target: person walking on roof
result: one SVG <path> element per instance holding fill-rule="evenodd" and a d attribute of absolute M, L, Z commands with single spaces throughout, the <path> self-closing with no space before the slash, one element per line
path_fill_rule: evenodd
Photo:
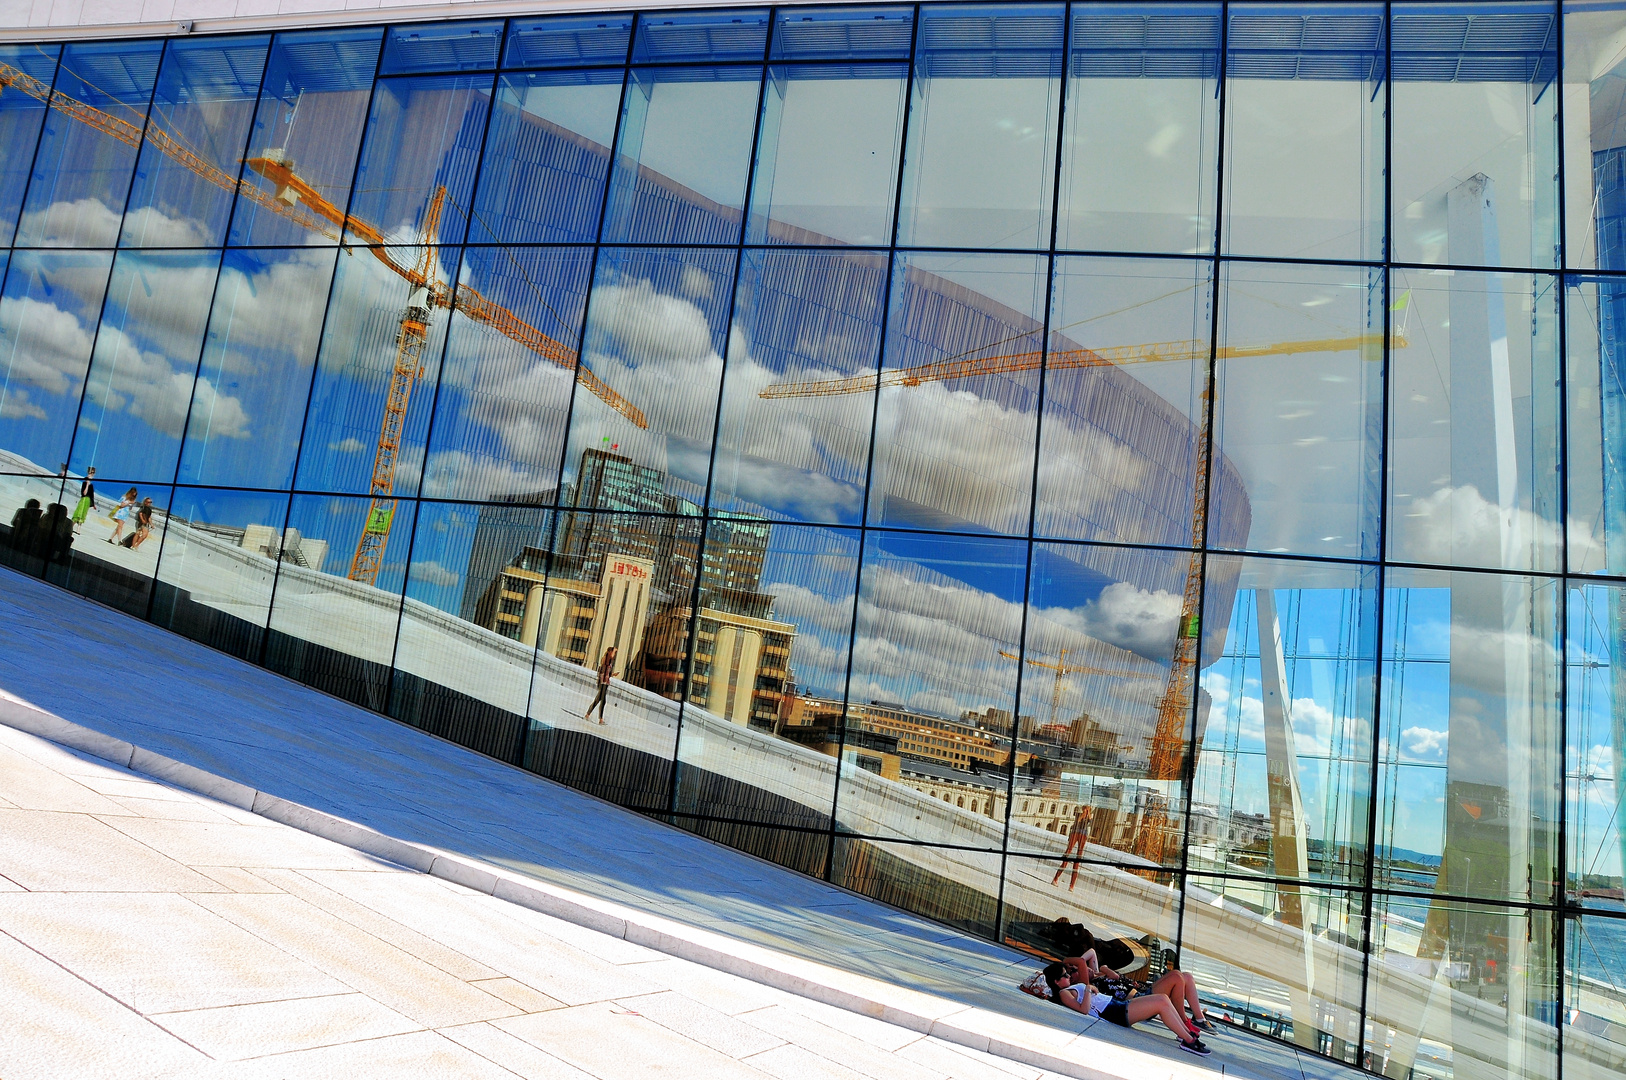
<path fill-rule="evenodd" d="M 616 646 L 612 645 L 607 648 L 602 657 L 597 671 L 598 685 L 597 694 L 584 715 L 584 719 L 590 719 L 594 708 L 598 708 L 599 712 L 598 723 L 605 724 L 604 713 L 609 686 L 614 674 L 617 651 Z"/>

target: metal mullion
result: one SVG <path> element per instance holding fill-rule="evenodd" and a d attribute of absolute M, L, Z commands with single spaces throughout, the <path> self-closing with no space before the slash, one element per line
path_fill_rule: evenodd
<path fill-rule="evenodd" d="M 1568 747 L 1570 634 L 1568 625 L 1569 575 L 1570 570 L 1568 529 L 1563 529 L 1559 544 L 1561 577 L 1556 601 L 1560 648 L 1557 749 L 1558 821 L 1551 900 L 1554 987 L 1555 1080 L 1564 1076 L 1567 903 L 1568 875 Z M 1568 262 L 1564 69 L 1565 63 L 1565 3 L 1555 0 L 1555 84 L 1556 237 L 1557 371 L 1558 432 L 1555 452 L 1559 481 L 1559 522 L 1569 521 L 1568 369 L 1568 290 L 1565 272 Z"/>

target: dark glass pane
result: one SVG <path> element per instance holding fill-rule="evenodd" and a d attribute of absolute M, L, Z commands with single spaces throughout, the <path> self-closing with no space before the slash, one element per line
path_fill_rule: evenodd
<path fill-rule="evenodd" d="M 472 300 L 451 316 L 449 344 L 439 389 L 424 479 L 425 495 L 465 499 L 509 499 L 544 494 L 550 504 L 557 486 L 570 400 L 589 391 L 575 382 L 578 343 L 594 253 L 587 248 L 541 249 L 470 248 L 464 254 L 464 279 L 459 294 Z"/>
<path fill-rule="evenodd" d="M 496 67 L 503 34 L 503 21 L 465 21 L 435 24 L 410 24 L 391 27 L 385 34 L 384 52 L 379 74 L 390 75 L 430 72 L 481 71 Z"/>
<path fill-rule="evenodd" d="M 646 687 L 686 701 L 678 750 L 676 810 L 730 819 L 822 830 L 829 828 L 839 762 L 897 780 L 899 759 L 895 748 L 858 740 L 842 747 L 840 717 L 850 648 L 859 545 L 856 533 L 724 518 L 708 523 L 702 557 L 698 622 L 687 607 L 656 619 L 646 636 Z"/>
<path fill-rule="evenodd" d="M 820 59 L 908 59 L 910 49 L 914 14 L 912 7 L 863 6 L 859 7 L 782 9 L 778 12 L 774 24 L 774 37 L 770 59 L 779 60 Z"/>
<path fill-rule="evenodd" d="M 29 473 L 0 474 L 0 554 L 0 564 L 36 577 L 44 572 L 47 558 L 61 559 L 62 545 L 83 542 L 86 535 L 73 535 L 72 517 L 76 510 L 82 479 L 31 469 L 29 464 L 6 455 L 7 468 L 17 470 L 30 469 Z M 101 499 L 87 515 L 93 537 L 97 530 L 110 530 L 111 525 L 103 516 L 113 500 Z M 63 522 L 67 523 L 67 534 L 63 534 Z M 53 504 L 62 509 L 52 511 Z"/>
<path fill-rule="evenodd" d="M 589 495 L 582 485 L 597 482 L 597 466 L 578 465 L 588 453 L 602 453 L 628 464 L 614 466 L 629 487 L 615 486 L 617 504 L 606 509 L 695 514 L 705 495 L 720 386 L 735 259 L 733 251 L 667 249 L 654 251 L 606 249 L 600 253 L 582 351 L 595 379 L 574 396 L 564 465 L 565 483 L 577 485 L 579 499 Z"/>
<path fill-rule="evenodd" d="M 1621 772 L 1626 736 L 1620 722 L 1626 691 L 1626 587 L 1571 580 L 1567 597 L 1566 685 L 1566 783 L 1568 837 L 1566 899 L 1571 904 L 1608 911 L 1622 910 L 1622 856 L 1626 854 L 1626 831 L 1619 817 L 1625 785 Z"/>
<path fill-rule="evenodd" d="M 646 14 L 640 15 L 632 55 L 633 63 L 662 62 L 761 61 L 770 29 L 767 9 L 729 9 L 731 10 Z"/>
<path fill-rule="evenodd" d="M 274 38 L 250 139 L 244 189 L 233 216 L 229 242 L 235 245 L 338 243 L 340 221 L 348 201 L 380 47 L 378 27 L 283 33 Z M 322 202 L 314 209 L 297 188 L 288 186 L 289 173 L 316 192 Z"/>
<path fill-rule="evenodd" d="M 1031 504 L 1047 279 L 1047 260 L 1031 255 L 913 255 L 895 259 L 889 325 L 881 374 L 868 508 L 869 523 L 908 528 L 1019 534 L 1027 530 Z"/>
<path fill-rule="evenodd" d="M 407 501 L 381 505 L 363 497 L 293 496 L 282 546 L 264 661 L 273 671 L 376 711 L 385 711 L 416 505 Z M 373 581 L 362 580 L 352 553 L 359 552 L 368 533 L 382 545 L 379 566 Z"/>
<path fill-rule="evenodd" d="M 626 60 L 633 19 L 632 15 L 579 15 L 516 19 L 510 21 L 504 59 L 504 67 L 581 66 L 599 64 L 621 64 Z"/>
<path fill-rule="evenodd" d="M 605 242 L 657 243 L 736 243 L 739 236 L 762 73 L 760 67 L 636 68 L 624 95 L 622 118 L 603 232 Z"/>
<path fill-rule="evenodd" d="M 1057 919 L 1084 927 L 1095 941 L 1098 953 L 1120 961 L 1113 970 L 1138 982 L 1146 982 L 1173 962 L 1178 935 L 1181 897 L 1175 872 L 1138 868 L 1131 870 L 1114 863 L 1011 855 L 1006 859 L 1003 904 L 1003 943 L 1043 960 L 1058 960 L 1078 954 L 1074 946 L 1081 938 L 1074 929 L 1058 933 Z M 1068 803 L 1068 793 L 1051 792 L 1049 802 Z M 1133 952 L 1138 960 L 1126 964 L 1115 954 Z M 1039 812 L 1038 800 L 1031 799 L 1030 812 Z"/>
<path fill-rule="evenodd" d="M 843 832 L 999 849 L 1004 841 L 1005 823 L 985 797 L 976 808 L 930 797 L 919 786 L 939 773 L 1009 775 L 1018 668 L 1005 654 L 1018 654 L 1028 552 L 1022 543 L 1003 539 L 873 531 L 866 534 L 853 662 L 845 720 L 847 744 L 882 748 L 895 741 L 900 773 L 898 777 L 844 766 L 837 801 L 837 822 Z M 1016 760 L 1025 763 L 1028 757 L 1018 746 Z"/>
<path fill-rule="evenodd" d="M 14 81 L 0 97 L 0 146 L 6 147 L 6 154 L 0 162 L 0 245 L 9 245 L 13 236 L 47 107 L 45 103 L 55 76 L 60 45 L 29 44 L 0 46 L 0 63 Z"/>
<path fill-rule="evenodd" d="M 65 97 L 106 116 L 96 127 L 64 110 L 65 100 L 48 111 L 15 241 L 22 246 L 109 247 L 116 243 L 163 47 L 162 39 L 117 43 L 75 43 L 65 47 L 54 90 L 59 101 Z"/>
<path fill-rule="evenodd" d="M 664 820 L 716 843 L 720 843 L 818 879 L 824 879 L 830 844 L 829 834 L 823 831 L 791 829 L 680 815 L 672 815 Z M 809 881 L 811 887 L 819 887 Z"/>
<path fill-rule="evenodd" d="M 219 250 L 196 252 L 121 252 L 115 261 L 88 374 L 70 464 L 76 473 L 95 466 L 101 473 L 148 482 L 172 483 L 188 414 L 220 258 Z M 248 419 L 241 402 L 228 398 L 211 400 L 217 425 L 247 427 Z"/>
<path fill-rule="evenodd" d="M 470 243 L 589 243 L 596 240 L 623 78 L 621 70 L 502 75 L 499 79 L 469 235 Z"/>
<path fill-rule="evenodd" d="M 0 401 L 0 448 L 11 458 L 8 468 L 18 472 L 55 472 L 67 461 L 113 257 L 111 252 L 14 252 L 0 300 L 0 367 L 4 372 Z"/>
<path fill-rule="evenodd" d="M 439 224 L 430 237 L 448 245 L 461 242 L 466 232 L 473 185 L 492 92 L 491 76 L 405 77 L 381 81 L 376 89 L 346 228 L 353 241 L 368 244 L 413 244 L 421 241 L 439 201 Z M 403 269 L 413 267 L 416 260 L 404 253 L 397 265 Z"/>
<path fill-rule="evenodd" d="M 872 421 L 887 259 L 884 254 L 748 250 L 744 257 L 734 315 L 737 345 L 726 369 L 711 504 L 729 512 L 805 521 L 857 524 L 862 516 Z M 824 394 L 818 384 L 838 384 L 854 392 Z"/>
<path fill-rule="evenodd" d="M 286 521 L 288 498 L 284 494 L 213 489 L 176 488 L 159 563 L 151 619 L 159 625 L 250 661 L 258 662 L 269 613 Z M 111 504 L 119 492 L 110 489 L 101 495 L 101 503 Z"/>
<path fill-rule="evenodd" d="M 179 466 L 180 481 L 214 485 L 283 488 L 291 483 L 310 386 L 310 379 L 338 249 L 316 248 L 227 250 L 221 266 Z"/>
<path fill-rule="evenodd" d="M 146 617 L 166 529 L 172 488 L 166 484 L 135 484 L 123 477 L 96 478 L 98 515 L 88 509 L 85 524 L 76 527 L 72 520 L 81 487 L 69 481 L 60 504 L 48 505 L 38 528 L 38 540 L 48 545 L 46 580 L 136 617 Z"/>
<path fill-rule="evenodd" d="M 224 38 L 176 39 L 166 52 L 120 238 L 121 247 L 220 246 L 225 233 L 269 47 L 269 35 Z"/>
<path fill-rule="evenodd" d="M 831 881 L 844 888 L 986 939 L 995 936 L 1002 859 L 999 853 L 901 843 L 890 843 L 837 836 L 832 857 Z"/>

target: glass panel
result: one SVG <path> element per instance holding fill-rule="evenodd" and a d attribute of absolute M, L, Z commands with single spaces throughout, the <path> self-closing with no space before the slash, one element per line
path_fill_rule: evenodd
<path fill-rule="evenodd" d="M 1192 559 L 1187 553 L 1038 543 L 1033 548 L 1020 707 L 1023 729 L 1011 802 L 1009 848 L 1063 858 L 1114 861 L 1129 865 L 1179 865 L 1185 801 L 1184 764 L 1192 717 L 1190 690 L 1172 685 L 1171 658 Z M 1001 652 L 1002 663 L 1013 672 L 1017 667 L 1015 649 Z M 1225 604 L 1235 592 L 1235 569 L 1230 568 Z M 1158 707 L 1170 694 L 1180 702 L 1162 713 Z"/>
<path fill-rule="evenodd" d="M 367 708 L 385 712 L 401 605 L 401 597 L 414 523 L 415 503 L 399 502 L 392 517 L 379 517 L 368 498 L 294 495 L 284 533 L 264 663 L 274 671 Z M 373 583 L 357 580 L 350 553 L 358 549 L 365 533 L 382 528 L 384 545 L 380 568 Z"/>
<path fill-rule="evenodd" d="M 633 63 L 658 62 L 757 61 L 762 60 L 769 29 L 767 9 L 732 9 L 724 11 L 640 14 L 632 56 Z"/>
<path fill-rule="evenodd" d="M 844 762 L 837 802 L 837 824 L 844 832 L 999 849 L 1006 828 L 986 799 L 998 797 L 1012 759 L 1012 719 L 1016 710 L 1017 666 L 1004 655 L 1018 653 L 1027 559 L 1025 544 L 1002 539 L 872 531 L 866 535 L 854 652 L 845 719 L 846 745 L 884 747 L 893 742 L 901 761 L 897 780 Z M 945 768 L 953 774 L 992 771 L 1000 781 L 972 808 L 932 797 L 920 789 Z"/>
<path fill-rule="evenodd" d="M 1202 617 L 1211 625 L 1229 614 L 1221 654 L 1204 654 L 1202 685 L 1209 703 L 1206 739 L 1198 758 L 1187 859 L 1188 868 L 1250 878 L 1303 879 L 1361 884 L 1366 881 L 1377 658 L 1378 574 L 1372 567 L 1210 556 L 1205 564 L 1209 586 Z"/>
<path fill-rule="evenodd" d="M 391 27 L 386 33 L 380 73 L 385 75 L 427 72 L 443 72 L 488 70 L 497 66 L 504 25 L 501 20 L 482 22 L 465 21 L 434 24 L 411 24 Z"/>
<path fill-rule="evenodd" d="M 452 315 L 446 363 L 439 388 L 424 481 L 425 494 L 460 499 L 509 499 L 539 493 L 551 504 L 557 484 L 580 335 L 593 256 L 591 249 L 522 249 L 472 248 L 465 251 L 460 295 L 482 297 L 485 306 L 469 305 Z M 465 312 L 494 310 L 494 318 L 473 319 Z"/>
<path fill-rule="evenodd" d="M 1621 974 L 1626 968 L 1626 920 L 1588 917 L 1566 920 L 1565 970 L 1564 981 L 1563 1075 L 1570 1080 L 1604 1080 L 1626 1073 L 1626 983 Z"/>
<path fill-rule="evenodd" d="M 269 47 L 269 36 L 173 40 L 162 65 L 120 240 L 127 247 L 221 246 L 242 167 L 242 160 Z"/>
<path fill-rule="evenodd" d="M 1195 979 L 1207 1014 L 1249 1030 L 1288 1040 L 1309 1051 L 1354 1064 L 1361 1050 L 1360 1013 L 1362 1002 L 1366 902 L 1363 893 L 1253 880 L 1193 877 L 1187 881 L 1180 959 Z"/>
<path fill-rule="evenodd" d="M 29 44 L 0 46 L 0 65 L 27 78 L 16 80 L 0 98 L 0 145 L 8 149 L 0 165 L 0 247 L 11 243 L 32 166 L 40 132 L 46 117 L 46 99 L 55 76 L 60 45 Z"/>
<path fill-rule="evenodd" d="M 781 9 L 777 14 L 770 60 L 794 59 L 908 59 L 913 25 L 913 7 L 886 7 L 866 5 L 859 7 Z"/>
<path fill-rule="evenodd" d="M 1622 908 L 1622 860 L 1626 852 L 1626 830 L 1621 827 L 1622 795 L 1622 753 L 1626 746 L 1626 658 L 1621 646 L 1626 634 L 1626 588 L 1572 581 L 1567 595 L 1566 697 L 1568 746 L 1566 760 L 1568 903 L 1614 911 Z"/>
<path fill-rule="evenodd" d="M 113 256 L 111 252 L 15 252 L 12 257 L 0 305 L 0 367 L 5 371 L 0 387 L 0 444 L 12 472 L 56 472 L 68 457 Z"/>
<path fill-rule="evenodd" d="M 576 511 L 560 513 L 550 553 L 528 548 L 505 574 L 503 591 L 523 596 L 520 642 L 535 641 L 537 653 L 524 767 L 617 804 L 662 812 L 668 809 L 683 674 L 674 664 L 661 630 L 681 622 L 693 599 L 702 533 L 701 523 L 688 518 L 627 513 L 592 513 L 632 502 L 623 488 L 625 461 L 594 452 L 596 482 L 577 492 Z"/>
<path fill-rule="evenodd" d="M 286 521 L 288 498 L 282 494 L 211 489 L 177 488 L 158 566 L 158 582 L 150 618 L 163 627 L 253 662 L 258 662 L 270 609 Z M 99 498 L 110 509 L 118 493 L 110 490 Z"/>
<path fill-rule="evenodd" d="M 1556 979 L 1552 917 L 1548 912 L 1463 904 L 1437 899 L 1374 896 L 1371 922 L 1372 952 L 1368 986 L 1367 1067 L 1384 1075 L 1453 1078 L 1506 1077 L 1531 1080 L 1556 1076 Z"/>
<path fill-rule="evenodd" d="M 1050 244 L 1064 23 L 1062 5 L 1023 4 L 990 8 L 973 5 L 932 5 L 922 9 L 898 229 L 898 243 L 909 246 L 950 246 L 1043 249 Z"/>
<path fill-rule="evenodd" d="M 1626 279 L 1570 277 L 1567 281 L 1567 425 L 1566 470 L 1568 479 L 1567 566 L 1571 573 L 1626 574 L 1626 472 L 1620 464 L 1626 453 L 1626 340 Z"/>
<path fill-rule="evenodd" d="M 95 466 L 104 474 L 152 482 L 173 482 L 183 432 L 186 428 L 203 339 L 220 259 L 219 250 L 192 252 L 121 252 L 115 262 L 92 358 L 69 464 L 76 473 Z M 248 419 L 241 402 L 231 397 L 210 399 L 217 426 L 247 428 Z"/>
<path fill-rule="evenodd" d="M 616 467 L 614 485 L 591 497 L 617 500 L 605 509 L 696 514 L 705 494 L 720 385 L 735 258 L 732 251 L 667 249 L 658 251 L 602 250 L 588 313 L 583 352 L 597 378 L 590 393 L 575 394 L 564 465 L 566 483 L 577 484 L 577 505 L 590 494 L 586 487 L 603 483 L 585 455 L 606 453 L 629 464 Z"/>
<path fill-rule="evenodd" d="M 527 590 L 511 585 L 525 551 L 546 547 L 552 526 L 552 509 L 516 502 L 508 505 L 484 506 L 423 502 L 419 510 L 394 667 L 390 711 L 398 719 L 514 765 L 520 763 L 535 641 L 522 641 Z"/>
<path fill-rule="evenodd" d="M 289 487 L 303 427 L 313 365 L 338 249 L 311 248 L 226 251 L 220 270 L 180 460 L 179 477 L 182 482 L 274 488 Z"/>
<path fill-rule="evenodd" d="M 877 411 L 868 515 L 869 523 L 910 528 L 1025 533 L 1029 522 L 1037 429 L 1047 264 L 1043 257 L 1016 255 L 919 255 L 899 256 L 894 264 L 891 306 Z"/>
<path fill-rule="evenodd" d="M 1626 119 L 1626 57 L 1620 54 L 1617 42 L 1626 28 L 1626 10 L 1613 0 L 1570 0 L 1564 4 L 1563 120 L 1566 233 L 1566 266 L 1626 271 L 1626 248 L 1622 247 L 1621 215 L 1626 209 L 1623 166 L 1626 162 L 1626 141 L 1620 137 L 1622 121 Z"/>
<path fill-rule="evenodd" d="M 687 606 L 657 618 L 646 635 L 646 687 L 678 698 L 684 670 L 689 674 L 679 747 L 676 810 L 736 820 L 823 830 L 829 829 L 839 761 L 896 781 L 900 764 L 896 745 L 842 744 L 840 718 L 850 647 L 860 542 L 856 533 L 721 518 L 709 522 L 702 562 L 698 624 L 692 621 Z M 779 739 L 748 735 L 744 727 Z"/>
<path fill-rule="evenodd" d="M 416 263 L 422 248 L 371 248 L 340 260 L 329 302 L 299 455 L 296 486 L 309 490 L 365 493 L 386 482 L 380 489 L 410 496 L 422 480 L 423 449 L 445 342 L 447 319 L 432 308 L 423 333 L 409 333 L 404 329 L 416 308 L 409 307 L 414 287 L 393 268 Z M 405 359 L 416 351 L 416 366 Z"/>
<path fill-rule="evenodd" d="M 1376 881 L 1382 887 L 1484 899 L 1552 903 L 1556 884 L 1561 761 L 1559 699 L 1558 583 L 1551 581 L 1473 573 L 1393 569 L 1388 572 L 1385 598 Z"/>
<path fill-rule="evenodd" d="M 1557 201 L 1556 93 L 1548 93 L 1556 73 L 1554 10 L 1550 5 L 1514 2 L 1452 4 L 1448 14 L 1432 3 L 1395 3 L 1392 10 L 1393 87 L 1392 168 L 1393 257 L 1401 261 L 1473 266 L 1553 266 L 1558 252 Z"/>
<path fill-rule="evenodd" d="M 1041 535 L 1131 543 L 1191 546 L 1201 490 L 1198 444 L 1206 400 L 1213 311 L 1212 266 L 1204 262 L 1058 259 L 1051 317 L 1052 337 L 1045 381 L 1035 529 Z M 1231 500 L 1228 515 L 1208 521 L 1209 542 L 1219 547 L 1244 542 L 1250 514 L 1245 500 Z M 1227 486 L 1233 467 L 1223 455 L 1214 465 Z"/>
<path fill-rule="evenodd" d="M 340 235 L 335 223 L 343 215 L 349 196 L 380 47 L 380 29 L 375 27 L 278 34 L 273 43 L 249 144 L 250 157 L 243 173 L 245 188 L 233 216 L 229 242 L 234 245 L 337 243 Z M 308 196 L 286 185 L 290 172 L 318 194 L 325 207 L 312 211 Z"/>
<path fill-rule="evenodd" d="M 1227 42 L 1226 133 L 1226 250 L 1233 253 L 1284 257 L 1379 260 L 1384 254 L 1385 169 L 1384 86 L 1386 63 L 1382 4 L 1301 5 L 1288 12 L 1274 4 L 1232 4 Z"/>
<path fill-rule="evenodd" d="M 886 268 L 885 254 L 747 250 L 744 257 L 734 315 L 736 339 L 725 376 L 711 497 L 713 508 L 773 518 L 857 525 L 862 515 L 874 402 L 874 382 L 879 353 Z"/>
<path fill-rule="evenodd" d="M 0 543 L 0 563 L 26 574 L 37 576 L 43 573 L 46 558 L 63 559 L 64 546 L 78 541 L 71 518 L 77 508 L 75 501 L 80 489 L 80 481 L 39 471 L 32 475 L 0 474 L 0 521 L 4 521 L 4 541 Z M 92 517 L 93 528 L 106 525 L 97 517 Z"/>
<path fill-rule="evenodd" d="M 625 93 L 619 138 L 603 230 L 606 242 L 679 243 L 734 243 L 738 241 L 762 71 L 752 66 L 635 69 Z"/>
<path fill-rule="evenodd" d="M 146 618 L 166 528 L 172 488 L 168 484 L 129 486 L 125 478 L 98 481 L 106 495 L 96 499 L 109 518 L 90 518 L 76 531 L 72 519 L 79 487 L 71 482 L 65 489 L 60 510 L 56 504 L 47 507 L 39 528 L 41 540 L 47 532 L 54 534 L 45 576 L 48 581 L 139 618 Z M 125 491 L 122 501 L 115 493 Z"/>
<path fill-rule="evenodd" d="M 15 241 L 20 246 L 111 247 L 117 240 L 140 141 L 154 89 L 163 40 L 111 43 L 78 43 L 65 46 L 54 93 L 106 115 L 96 127 L 58 106 L 48 111 Z"/>
<path fill-rule="evenodd" d="M 492 80 L 488 75 L 402 78 L 380 81 L 374 94 L 367 139 L 358 171 L 346 229 L 356 243 L 418 243 L 428 229 L 443 244 L 456 244 L 465 237 L 472 190 L 492 92 Z M 416 264 L 412 257 L 399 258 L 397 274 Z M 429 229 L 439 203 L 439 230 Z"/>
<path fill-rule="evenodd" d="M 1556 281 L 1546 276 L 1395 270 L 1392 279 L 1390 426 L 1389 558 L 1400 561 L 1526 569 L 1556 569 L 1560 566 Z"/>
<path fill-rule="evenodd" d="M 469 238 L 471 243 L 506 243 L 591 242 L 596 241 L 623 77 L 621 72 L 587 71 L 505 75 L 498 79 L 496 103 L 489 130 Z"/>
<path fill-rule="evenodd" d="M 832 856 L 831 882 L 844 888 L 983 938 L 995 936 L 1002 857 L 994 852 L 855 839 L 837 835 Z"/>
<path fill-rule="evenodd" d="M 1180 897 L 1175 871 L 1129 870 L 1118 864 L 1068 859 L 1059 864 L 1054 858 L 1039 859 L 1011 854 L 1006 859 L 1003 905 L 1004 943 L 1047 962 L 1079 954 L 1083 938 L 1075 928 L 1057 926 L 1058 920 L 1077 925 L 1089 932 L 1099 957 L 1106 956 L 1108 967 L 1142 984 L 1173 965 L 1178 934 Z M 1133 957 L 1125 964 L 1123 954 Z"/>
<path fill-rule="evenodd" d="M 594 14 L 510 20 L 504 59 L 504 67 L 579 66 L 593 64 L 620 64 L 626 61 L 633 19 L 631 15 L 598 15 Z"/>
<path fill-rule="evenodd" d="M 907 76 L 904 65 L 878 64 L 854 67 L 786 66 L 772 68 L 764 99 L 747 243 L 843 244 L 890 244 Z"/>
<path fill-rule="evenodd" d="M 704 838 L 751 854 L 779 865 L 822 880 L 825 876 L 830 840 L 828 832 L 797 830 L 672 814 L 664 820 Z M 763 909 L 764 917 L 772 918 L 767 909 Z M 814 888 L 820 887 L 811 883 L 805 883 Z"/>
<path fill-rule="evenodd" d="M 1219 521 L 1252 520 L 1243 546 L 1257 550 L 1374 559 L 1381 553 L 1380 511 L 1382 478 L 1384 297 L 1381 271 L 1264 264 L 1226 263 L 1214 409 L 1214 453 L 1223 465 L 1214 471 L 1210 503 Z M 1211 536 L 1214 546 L 1233 546 Z"/>
<path fill-rule="evenodd" d="M 1074 10 L 1056 246 L 1078 250 L 1204 253 L 1213 251 L 1215 186 L 1218 175 L 1220 5 L 1182 5 L 1163 11 L 1143 6 L 1094 4 Z"/>

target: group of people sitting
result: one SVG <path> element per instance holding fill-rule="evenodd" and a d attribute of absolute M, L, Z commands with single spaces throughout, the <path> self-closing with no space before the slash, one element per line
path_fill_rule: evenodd
<path fill-rule="evenodd" d="M 1200 1036 L 1216 1029 L 1205 1015 L 1193 977 L 1171 966 L 1149 984 L 1120 973 L 1101 961 L 1102 952 L 1114 959 L 1121 955 L 1133 957 L 1137 963 L 1145 957 L 1145 950 L 1115 939 L 1098 943 L 1086 928 L 1058 919 L 1065 933 L 1046 934 L 1053 941 L 1064 941 L 1069 955 L 1048 965 L 1023 983 L 1021 989 L 1083 1014 L 1125 1027 L 1157 1018 L 1176 1035 L 1182 1049 L 1202 1057 L 1211 1052 Z"/>

